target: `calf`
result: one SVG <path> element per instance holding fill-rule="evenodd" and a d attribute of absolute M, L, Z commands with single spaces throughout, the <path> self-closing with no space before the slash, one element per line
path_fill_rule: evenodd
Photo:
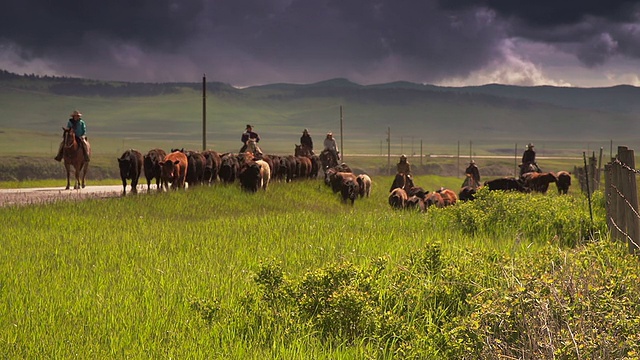
<path fill-rule="evenodd" d="M 271 178 L 271 170 L 269 164 L 264 160 L 258 160 L 254 161 L 260 166 L 260 177 L 259 181 L 260 181 L 259 187 L 264 190 L 266 191 Z"/>
<path fill-rule="evenodd" d="M 388 200 L 392 208 L 397 209 L 404 209 L 406 205 L 408 198 L 406 191 L 400 188 L 394 188 L 390 193 Z"/>
<path fill-rule="evenodd" d="M 440 194 L 443 200 L 445 206 L 455 205 L 457 201 L 457 196 L 455 192 L 449 189 L 448 189 L 441 187 L 440 189 L 435 192 Z"/>
<path fill-rule="evenodd" d="M 341 189 L 342 183 L 348 179 L 352 180 L 357 183 L 356 175 L 352 173 L 340 172 L 335 172 L 330 175 L 330 179 L 329 179 L 332 190 L 335 194 L 342 190 Z"/>
<path fill-rule="evenodd" d="M 436 192 L 432 193 L 427 193 L 425 196 L 425 207 L 429 207 L 433 205 L 434 205 L 439 208 L 443 208 L 445 205 L 444 201 L 440 193 Z"/>
<path fill-rule="evenodd" d="M 261 166 L 257 163 L 252 160 L 250 161 L 244 162 L 239 171 L 238 177 L 240 181 L 240 185 L 242 189 L 252 192 L 257 192 L 260 187 L 262 183 L 261 170 Z"/>
<path fill-rule="evenodd" d="M 470 201 L 475 199 L 475 195 L 478 191 L 472 186 L 464 186 L 460 191 L 458 197 L 460 201 Z"/>
<path fill-rule="evenodd" d="M 123 186 L 123 195 L 126 195 L 127 178 L 131 180 L 131 192 L 135 194 L 137 193 L 137 186 L 139 178 L 141 174 L 143 161 L 143 156 L 138 150 L 131 149 L 124 152 L 120 158 L 118 159 L 120 174 Z"/>
<path fill-rule="evenodd" d="M 367 174 L 359 174 L 361 175 L 357 175 L 356 179 L 359 187 L 359 195 L 361 198 L 367 196 L 365 197 L 369 197 L 371 192 L 371 188 L 372 184 L 371 179 Z"/>
<path fill-rule="evenodd" d="M 187 168 L 188 166 L 186 181 L 190 187 L 194 187 L 203 183 L 205 166 L 206 162 L 204 155 L 199 152 L 195 151 L 186 151 L 185 153 L 187 156 Z"/>
<path fill-rule="evenodd" d="M 557 179 L 556 184 L 558 191 L 559 194 L 567 194 L 570 186 L 571 184 L 571 175 L 569 172 L 565 171 L 560 171 L 556 173 L 556 175 Z"/>

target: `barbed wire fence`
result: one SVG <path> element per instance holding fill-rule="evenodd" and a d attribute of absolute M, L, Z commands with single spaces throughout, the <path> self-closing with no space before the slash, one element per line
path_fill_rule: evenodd
<path fill-rule="evenodd" d="M 612 239 L 627 242 L 628 246 L 629 252 L 633 254 L 639 254 L 640 246 L 640 216 L 638 213 L 638 197 L 636 175 L 640 171 L 635 168 L 635 162 L 634 151 L 623 146 L 619 146 L 616 158 L 604 166 L 605 188 L 605 204 L 608 228 L 611 234 Z"/>

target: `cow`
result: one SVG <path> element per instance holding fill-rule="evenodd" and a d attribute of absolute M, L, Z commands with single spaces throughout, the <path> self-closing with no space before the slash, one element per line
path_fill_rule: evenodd
<path fill-rule="evenodd" d="M 143 155 L 137 150 L 131 149 L 124 152 L 118 160 L 121 179 L 123 186 L 123 195 L 126 195 L 127 178 L 131 180 L 131 192 L 135 194 L 137 193 L 137 186 L 139 178 L 141 174 L 143 162 Z"/>
<path fill-rule="evenodd" d="M 405 209 L 408 198 L 407 194 L 405 190 L 401 188 L 394 188 L 390 193 L 388 199 L 390 206 L 394 209 Z"/>
<path fill-rule="evenodd" d="M 210 185 L 215 182 L 218 178 L 221 165 L 222 161 L 220 154 L 218 152 L 211 150 L 207 150 L 202 152 L 205 159 L 205 163 L 203 181 L 206 184 Z"/>
<path fill-rule="evenodd" d="M 522 178 L 526 187 L 532 191 L 538 192 L 544 194 L 546 194 L 550 183 L 554 183 L 557 182 L 557 178 L 555 174 L 551 172 L 540 173 L 531 172 L 523 174 Z"/>
<path fill-rule="evenodd" d="M 567 194 L 570 186 L 571 184 L 571 175 L 569 172 L 565 171 L 560 171 L 556 173 L 556 175 L 557 179 L 556 184 L 558 191 L 559 194 Z"/>
<path fill-rule="evenodd" d="M 298 178 L 304 179 L 305 178 L 309 178 L 311 174 L 312 166 L 311 159 L 307 157 L 303 156 L 298 156 L 296 157 L 297 163 L 297 174 Z"/>
<path fill-rule="evenodd" d="M 528 193 L 529 189 L 525 186 L 523 181 L 521 179 L 512 177 L 502 177 L 504 178 L 499 178 L 488 181 L 485 181 L 484 185 L 491 191 L 497 190 L 508 191 L 516 191 L 524 193 Z"/>
<path fill-rule="evenodd" d="M 435 206 L 438 208 L 443 208 L 445 205 L 444 201 L 440 193 L 436 192 L 431 193 L 427 192 L 425 196 L 425 207 L 427 208 L 431 206 Z"/>
<path fill-rule="evenodd" d="M 169 184 L 171 182 L 171 189 L 176 190 L 185 188 L 185 181 L 186 179 L 188 162 L 187 157 L 183 152 L 178 150 L 168 154 L 164 158 L 159 164 L 161 168 L 162 190 L 168 190 Z"/>
<path fill-rule="evenodd" d="M 330 177 L 330 184 L 333 192 L 336 193 L 340 192 L 341 190 L 342 183 L 347 180 L 352 180 L 357 183 L 356 175 L 352 173 L 340 172 L 334 172 Z"/>
<path fill-rule="evenodd" d="M 318 177 L 320 169 L 322 168 L 322 164 L 320 160 L 318 155 L 313 155 L 310 157 L 311 163 L 311 171 L 309 177 L 313 179 L 315 179 Z"/>
<path fill-rule="evenodd" d="M 185 154 L 187 155 L 188 167 L 186 181 L 190 187 L 192 187 L 203 184 L 206 161 L 204 155 L 197 151 L 186 151 Z"/>
<path fill-rule="evenodd" d="M 147 191 L 151 190 L 150 189 L 151 182 L 155 177 L 156 181 L 156 187 L 159 192 L 162 188 L 161 187 L 161 168 L 159 164 L 163 160 L 166 155 L 165 151 L 159 148 L 155 148 L 148 151 L 144 156 L 143 162 L 144 167 L 144 171 L 147 182 Z"/>
<path fill-rule="evenodd" d="M 298 170 L 299 166 L 297 156 L 289 155 L 282 158 L 284 161 L 280 163 L 283 168 L 285 180 L 286 182 L 290 182 L 298 176 Z"/>
<path fill-rule="evenodd" d="M 229 184 L 234 183 L 236 179 L 238 174 L 239 166 L 238 160 L 236 156 L 232 153 L 226 153 L 221 155 L 221 165 L 219 175 L 221 181 L 225 184 Z"/>
<path fill-rule="evenodd" d="M 359 187 L 357 182 L 354 177 L 343 177 L 340 186 L 340 191 L 343 203 L 347 203 L 349 199 L 353 207 L 355 201 L 359 194 Z"/>
<path fill-rule="evenodd" d="M 418 196 L 414 195 L 408 198 L 406 202 L 406 208 L 416 210 L 420 212 L 425 212 L 426 210 L 426 205 L 424 199 Z"/>
<path fill-rule="evenodd" d="M 280 181 L 281 180 L 282 180 L 280 168 L 281 166 L 281 158 L 279 155 L 269 154 L 268 156 L 271 160 L 271 169 L 270 167 L 271 173 L 271 181 L 276 180 Z"/>
<path fill-rule="evenodd" d="M 441 188 L 435 191 L 440 194 L 443 200 L 445 206 L 455 205 L 457 201 L 457 194 L 453 191 L 452 190 L 441 187 Z"/>
<path fill-rule="evenodd" d="M 365 197 L 370 197 L 372 183 L 371 178 L 366 174 L 359 174 L 356 178 L 359 188 L 359 195 L 361 198 L 367 196 Z"/>
<path fill-rule="evenodd" d="M 254 161 L 260 166 L 260 188 L 266 191 L 271 178 L 271 169 L 268 163 L 264 160 L 258 160 Z"/>
<path fill-rule="evenodd" d="M 241 188 L 248 191 L 253 192 L 257 192 L 261 188 L 262 184 L 262 167 L 256 162 L 252 160 L 243 163 L 239 170 L 238 176 L 240 183 Z"/>
<path fill-rule="evenodd" d="M 465 186 L 463 187 L 462 187 L 458 195 L 459 200 L 462 201 L 470 201 L 475 199 L 475 195 L 477 192 L 476 188 L 472 186 Z"/>

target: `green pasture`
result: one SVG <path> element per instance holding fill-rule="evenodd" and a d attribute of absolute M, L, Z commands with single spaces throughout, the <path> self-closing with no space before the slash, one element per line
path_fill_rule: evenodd
<path fill-rule="evenodd" d="M 520 103 L 504 98 L 476 98 L 467 94 L 452 96 L 407 92 L 401 89 L 358 89 L 346 90 L 339 85 L 328 84 L 315 92 L 310 88 L 262 87 L 208 92 L 206 99 L 206 147 L 223 152 L 237 151 L 240 146 L 240 136 L 246 124 L 252 124 L 262 137 L 261 146 L 268 153 L 290 153 L 299 139 L 303 128 L 308 128 L 318 148 L 328 130 L 335 133 L 345 154 L 406 154 L 421 155 L 442 154 L 472 156 L 521 156 L 527 143 L 534 142 L 540 156 L 577 157 L 604 149 L 606 155 L 610 155 L 611 145 L 640 146 L 634 136 L 635 116 L 623 113 L 609 113 L 577 108 L 560 107 L 542 103 Z M 178 87 L 179 91 L 168 95 L 148 96 L 106 96 L 88 95 L 64 96 L 48 91 L 51 81 L 24 79 L 20 84 L 0 82 L 0 154 L 49 154 L 54 151 L 69 114 L 74 108 L 83 112 L 95 154 L 118 154 L 129 148 L 182 148 L 201 149 L 203 144 L 203 101 L 201 92 L 189 87 Z"/>
<path fill-rule="evenodd" d="M 586 198 L 575 191 L 569 196 L 483 192 L 477 201 L 422 213 L 392 210 L 387 203 L 390 176 L 373 176 L 373 195 L 347 206 L 319 180 L 271 184 L 267 192 L 245 193 L 236 186 L 217 186 L 106 199 L 0 208 L 3 240 L 0 246 L 0 353 L 7 358 L 145 358 L 236 359 L 491 358 L 521 356 L 528 358 L 635 358 L 639 352 L 638 259 L 627 254 L 624 245 L 612 243 L 606 232 L 602 194 L 595 194 L 592 222 Z M 459 187 L 460 178 L 418 174 L 415 182 L 426 189 Z"/>

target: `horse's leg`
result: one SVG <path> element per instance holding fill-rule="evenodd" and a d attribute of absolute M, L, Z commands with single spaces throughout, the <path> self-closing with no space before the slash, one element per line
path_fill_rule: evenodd
<path fill-rule="evenodd" d="M 74 166 L 75 172 L 74 170 L 75 174 L 76 182 L 75 181 L 74 189 L 80 189 L 81 180 L 80 182 L 82 167 Z"/>
<path fill-rule="evenodd" d="M 67 182 L 65 190 L 69 190 L 70 188 L 70 164 L 66 163 L 65 162 L 65 166 L 66 172 Z"/>
<path fill-rule="evenodd" d="M 85 188 L 85 181 L 89 163 L 85 161 L 82 167 L 82 174 L 81 178 L 82 184 L 82 188 Z"/>

